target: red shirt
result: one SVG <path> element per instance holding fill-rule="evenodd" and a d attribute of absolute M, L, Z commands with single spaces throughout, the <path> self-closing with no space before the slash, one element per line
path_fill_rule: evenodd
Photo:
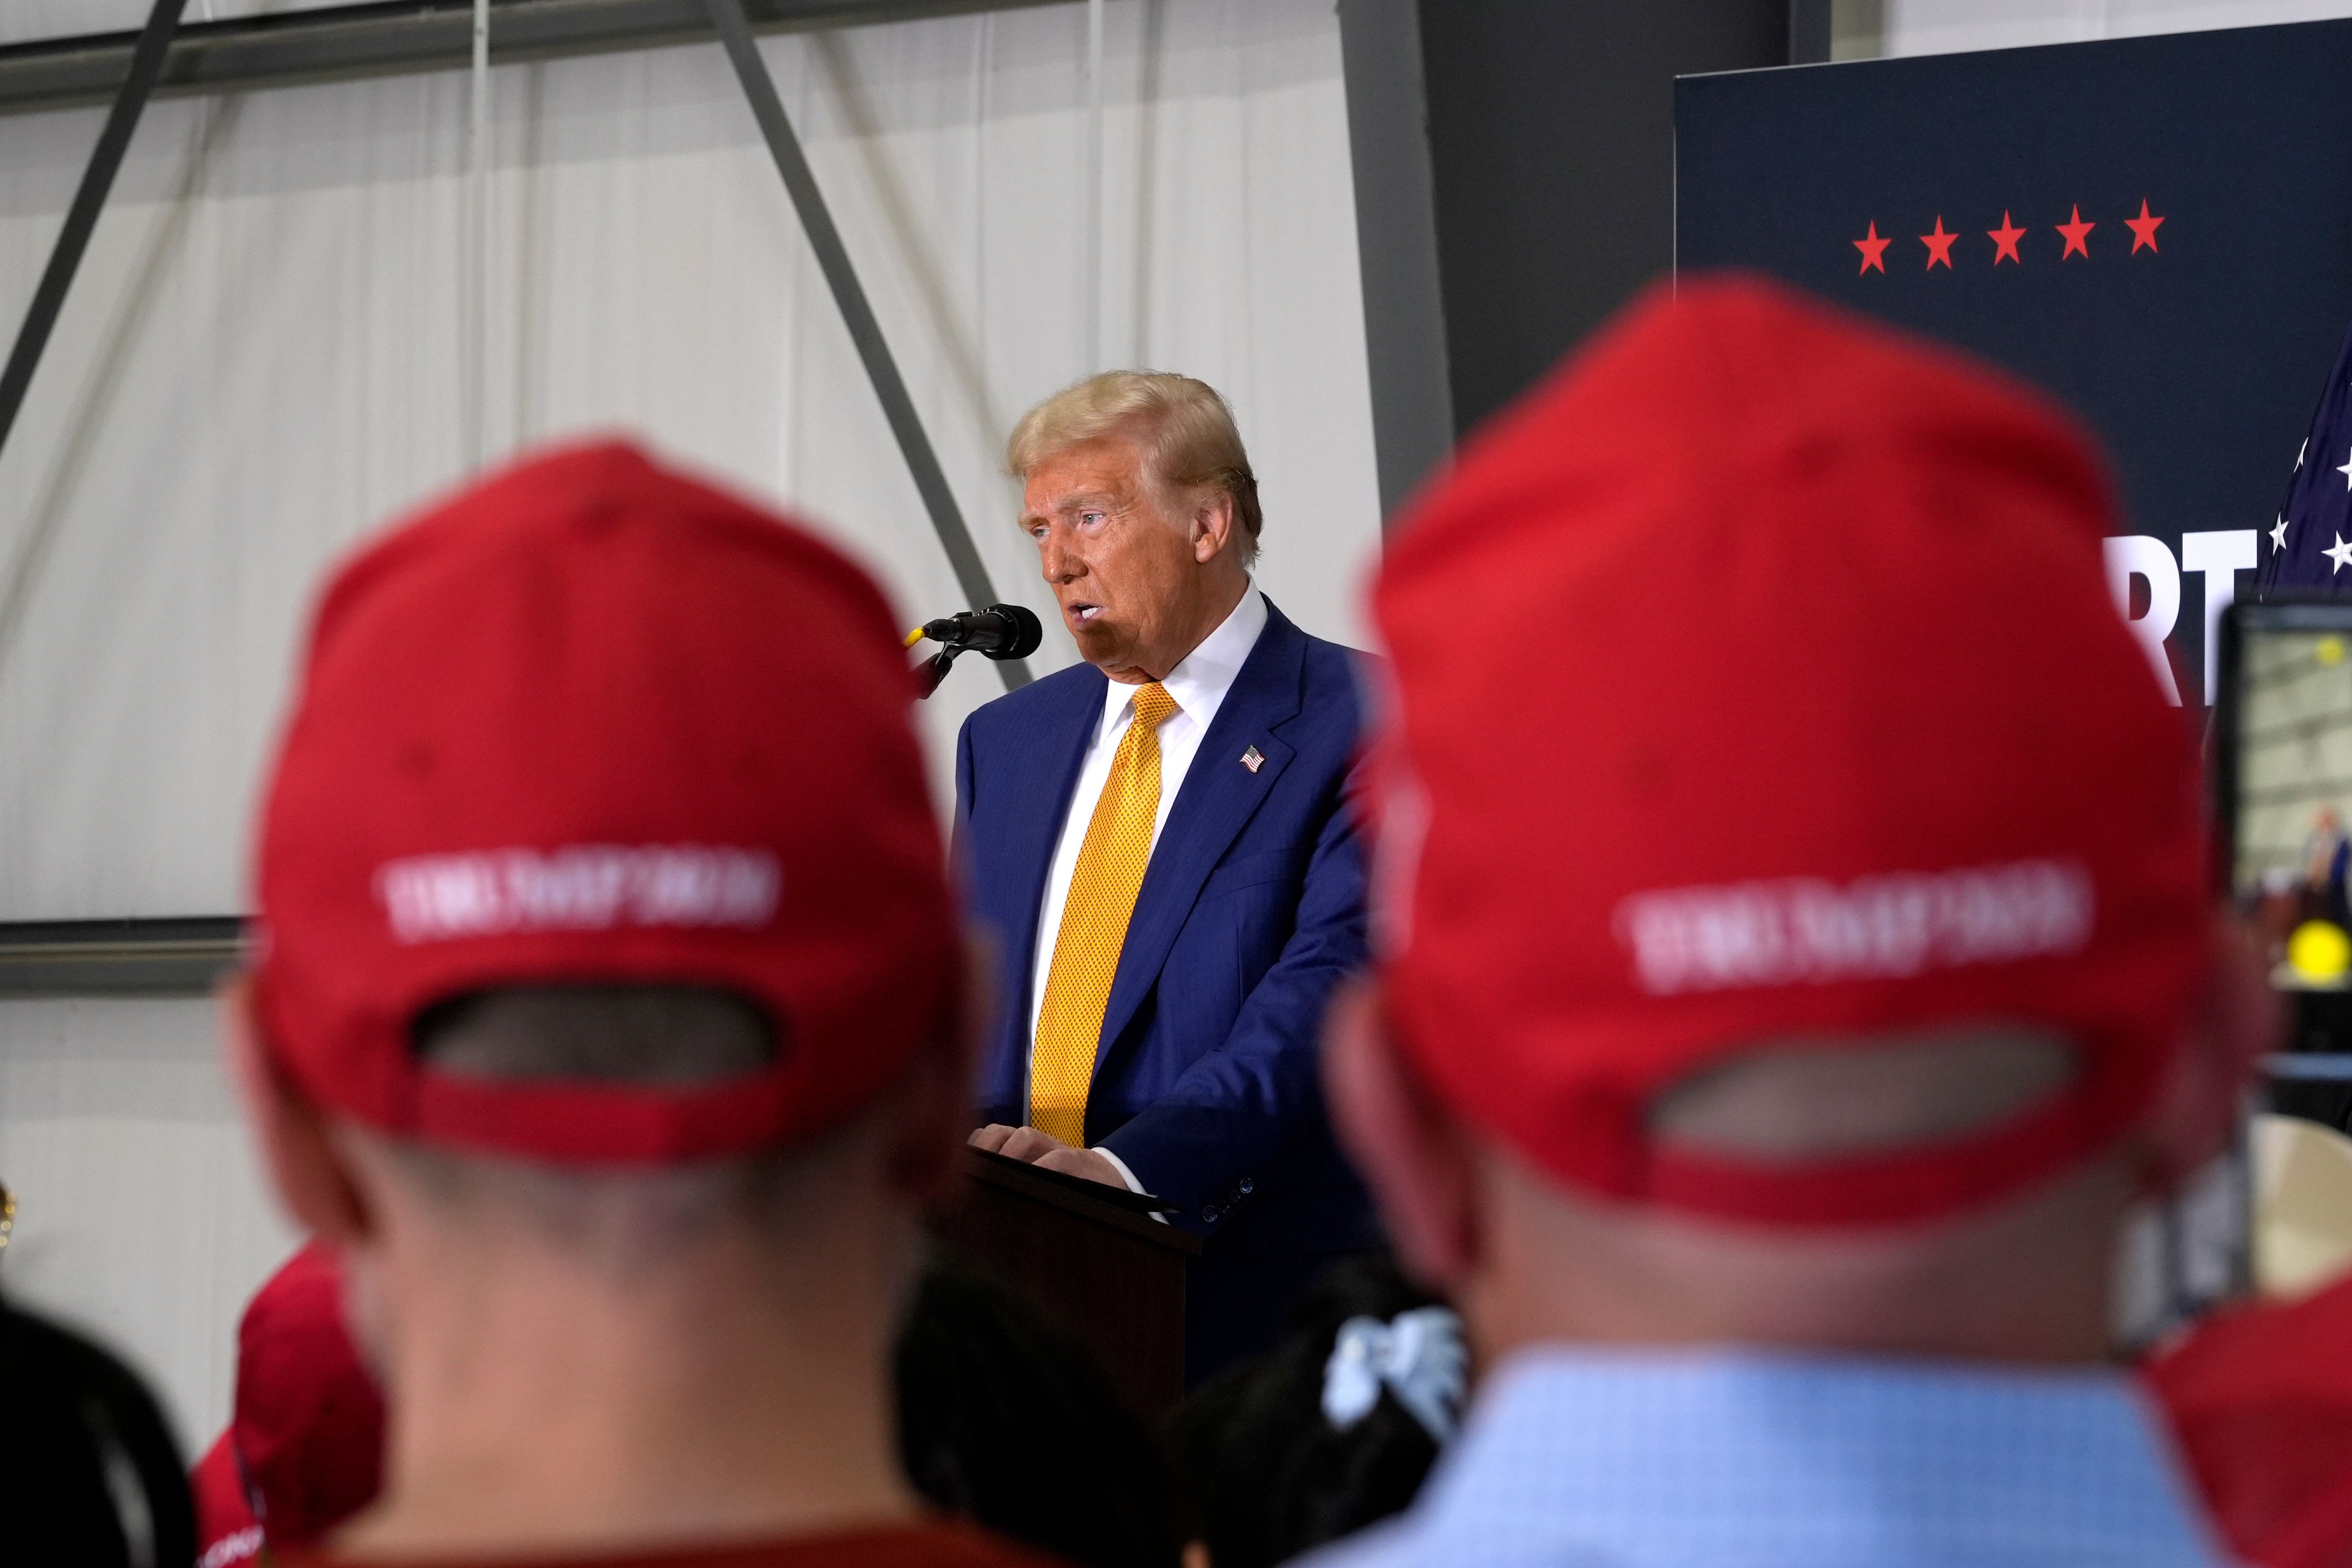
<path fill-rule="evenodd" d="M 496 1560 L 402 1559 L 403 1568 L 1057 1568 L 1057 1562 L 963 1525 L 938 1523 L 915 1526 L 885 1527 L 728 1546 L 711 1546 L 584 1557 L 501 1557 Z M 364 1568 L 362 1562 L 295 1552 L 278 1559 L 285 1568 Z"/>
<path fill-rule="evenodd" d="M 2251 1304 L 2216 1312 L 2147 1364 L 2147 1378 L 2173 1426 L 2180 1448 L 2229 1543 L 2245 1561 L 2270 1568 L 2341 1568 L 2352 1560 L 2352 1279 L 2292 1302 Z"/>

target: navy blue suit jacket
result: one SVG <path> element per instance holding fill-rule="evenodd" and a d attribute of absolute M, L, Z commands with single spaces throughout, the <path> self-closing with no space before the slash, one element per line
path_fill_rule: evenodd
<path fill-rule="evenodd" d="M 1330 1138 L 1318 1079 L 1319 1026 L 1335 985 L 1367 958 L 1366 869 L 1352 810 L 1361 708 L 1349 649 L 1306 635 L 1268 602 L 1266 625 L 1203 737 L 1150 857 L 1111 987 L 1087 1108 L 1087 1142 L 1115 1152 L 1147 1190 L 1181 1207 L 1181 1222 L 1206 1237 L 1192 1299 L 1277 1318 L 1300 1268 L 1252 1268 L 1251 1263 L 1353 1251 L 1378 1240 L 1365 1191 Z M 973 907 L 999 941 L 1001 1011 L 986 1044 L 981 1094 L 982 1120 L 1018 1125 L 1024 1121 L 1033 980 L 1045 880 L 1087 745 L 1104 709 L 1107 677 L 1081 664 L 984 705 L 965 722 L 957 744 L 958 836 Z M 1256 1341 L 1280 1328 L 1280 1322 L 1227 1324 L 1214 1340 Z M 1252 745 L 1265 760 L 1254 773 L 1241 759 Z"/>

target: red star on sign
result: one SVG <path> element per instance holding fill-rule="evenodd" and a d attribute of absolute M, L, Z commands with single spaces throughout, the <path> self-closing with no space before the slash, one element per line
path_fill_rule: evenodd
<path fill-rule="evenodd" d="M 1892 238 L 1882 238 L 1876 235 L 1874 219 L 1869 223 L 1867 237 L 1851 242 L 1862 254 L 1862 261 L 1857 274 L 1874 268 L 1885 274 L 1883 254 Z"/>
<path fill-rule="evenodd" d="M 2124 219 L 2126 226 L 2132 231 L 2134 237 L 2131 252 L 2135 256 L 2143 246 L 2152 251 L 2158 251 L 2156 237 L 2157 228 L 2166 220 L 2162 216 L 2150 216 L 2147 200 L 2144 198 L 2138 217 Z"/>
<path fill-rule="evenodd" d="M 2018 246 L 2019 241 L 2026 230 L 2014 225 L 2009 212 L 2004 210 L 2002 227 L 1987 232 L 1989 237 L 1994 240 L 1997 247 L 1994 261 L 1996 267 L 2004 259 L 2021 265 Z"/>
<path fill-rule="evenodd" d="M 1945 231 L 1939 214 L 1935 220 L 1934 233 L 1919 237 L 1929 251 L 1927 268 L 1931 269 L 1939 263 L 1950 270 L 1950 247 L 1958 237 L 1957 233 Z"/>
<path fill-rule="evenodd" d="M 2065 237 L 2066 243 L 2061 259 L 2078 254 L 2087 259 L 2087 235 L 2096 224 L 2081 221 L 2078 205 L 2072 206 L 2070 224 L 2054 226 Z"/>

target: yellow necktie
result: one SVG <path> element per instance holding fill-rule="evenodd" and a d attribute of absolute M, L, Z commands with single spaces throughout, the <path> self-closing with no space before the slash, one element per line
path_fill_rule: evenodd
<path fill-rule="evenodd" d="M 1031 1124 L 1073 1147 L 1085 1147 L 1085 1110 L 1107 1005 L 1123 942 L 1150 858 L 1160 788 L 1160 754 L 1156 728 L 1180 708 L 1158 681 L 1139 686 L 1132 699 L 1136 716 L 1123 736 L 1085 835 L 1057 933 L 1034 1045 L 1030 1078 Z"/>

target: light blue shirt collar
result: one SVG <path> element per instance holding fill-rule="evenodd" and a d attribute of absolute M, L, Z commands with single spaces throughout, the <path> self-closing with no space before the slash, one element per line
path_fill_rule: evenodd
<path fill-rule="evenodd" d="M 2005 1369 L 1975 1363 L 1736 1352 L 1673 1354 L 1549 1346 L 1511 1356 L 1486 1378 L 1466 1427 L 1406 1517 L 1311 1559 L 1316 1568 L 1988 1568 L 2210 1566 L 2221 1561 L 2155 1422 L 2125 1376 L 2099 1370 Z"/>

